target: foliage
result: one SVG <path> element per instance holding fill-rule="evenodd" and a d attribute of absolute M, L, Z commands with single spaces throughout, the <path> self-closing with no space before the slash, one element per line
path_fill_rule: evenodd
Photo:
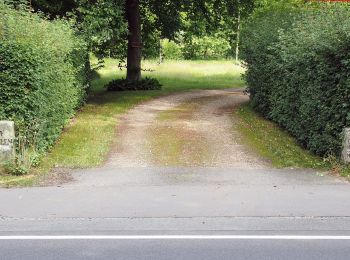
<path fill-rule="evenodd" d="M 18 176 L 24 175 L 29 173 L 30 168 L 31 167 L 25 164 L 21 161 L 18 161 L 16 157 L 15 161 L 10 161 L 6 162 L 3 168 L 4 168 L 4 172 L 11 175 Z"/>
<path fill-rule="evenodd" d="M 90 43 L 91 49 L 98 58 L 109 57 L 117 58 L 122 60 L 126 57 L 128 29 L 125 11 L 125 0 L 96 0 L 92 1 L 84 0 L 77 0 L 78 7 L 74 11 L 75 16 L 81 30 L 85 32 Z M 159 52 L 159 41 L 160 37 L 172 38 L 175 32 L 179 30 L 180 26 L 179 19 L 179 8 L 180 2 L 167 0 L 141 0 L 140 3 L 142 27 L 142 36 L 145 56 L 150 57 L 156 56 Z"/>
<path fill-rule="evenodd" d="M 75 3 L 79 6 L 74 10 L 76 22 L 86 41 L 89 43 L 90 49 L 98 58 L 107 57 L 124 57 L 127 47 L 126 43 L 127 29 L 127 23 L 124 17 L 124 4 L 125 0 L 115 0 L 111 1 L 99 0 L 92 1 L 88 0 L 79 0 Z"/>
<path fill-rule="evenodd" d="M 179 41 L 170 41 L 166 39 L 162 41 L 162 55 L 165 60 L 180 60 L 184 59 L 189 60 L 221 60 L 230 58 L 231 54 L 231 48 L 229 43 L 224 39 L 217 37 L 204 36 L 202 37 L 192 37 L 189 42 Z"/>
<path fill-rule="evenodd" d="M 183 50 L 183 55 L 185 59 L 192 60 L 211 60 L 226 59 L 230 57 L 231 46 L 230 46 L 229 42 L 222 38 L 213 36 L 205 36 L 201 37 L 193 37 L 188 41 L 184 43 Z"/>
<path fill-rule="evenodd" d="M 136 81 L 129 81 L 125 79 L 120 79 L 114 80 L 109 83 L 104 87 L 106 87 L 108 91 L 126 91 L 147 90 L 160 90 L 162 85 L 160 84 L 158 80 L 154 78 L 150 78 L 146 77 L 140 81 L 134 82 Z"/>
<path fill-rule="evenodd" d="M 242 44 L 241 48 L 242 52 L 242 57 L 245 62 L 248 69 L 245 75 L 245 78 L 248 83 L 253 107 L 265 116 L 268 116 L 270 109 L 270 100 L 271 86 L 275 78 L 279 76 L 277 72 L 276 73 L 275 60 L 278 55 L 271 47 L 279 41 L 279 31 L 284 30 L 289 30 L 291 27 L 298 14 L 298 10 L 288 5 L 288 6 L 269 7 L 258 12 L 245 24 L 242 34 Z"/>
<path fill-rule="evenodd" d="M 246 76 L 251 92 L 252 104 L 254 108 L 273 120 L 293 134 L 305 147 L 318 154 L 323 155 L 332 153 L 340 156 L 343 129 L 350 126 L 350 73 L 350 33 L 350 26 L 349 5 L 332 5 L 328 4 L 315 8 L 302 8 L 298 15 L 294 9 L 280 9 L 261 13 L 251 21 L 245 32 L 244 55 L 248 70 Z"/>
<path fill-rule="evenodd" d="M 5 162 L 4 167 L 4 172 L 8 174 L 17 176 L 24 175 L 28 173 L 32 165 L 34 166 L 32 163 L 32 159 L 36 160 L 36 156 L 37 157 L 35 153 L 31 153 L 28 151 L 26 138 L 25 136 L 17 135 L 15 144 L 15 148 L 16 152 L 13 160 L 9 160 Z"/>
<path fill-rule="evenodd" d="M 181 60 L 184 58 L 183 55 L 182 48 L 180 44 L 175 42 L 176 41 L 169 41 L 168 39 L 164 39 L 163 41 L 162 39 L 162 52 L 164 59 L 171 60 Z"/>
<path fill-rule="evenodd" d="M 67 22 L 62 20 L 48 21 L 39 15 L 23 10 L 15 10 L 10 8 L 2 1 L 0 7 L 0 118 L 15 121 L 17 135 L 25 136 L 26 146 L 35 147 L 38 153 L 42 153 L 54 144 L 62 129 L 73 115 L 76 109 L 83 103 L 89 85 L 87 79 L 87 61 L 88 57 L 85 43 L 78 37 Z"/>
<path fill-rule="evenodd" d="M 207 59 L 204 56 L 210 59 L 225 58 L 234 56 L 237 42 L 238 18 L 244 19 L 252 13 L 255 7 L 270 6 L 280 2 L 301 2 L 301 0 L 215 0 L 182 0 L 178 1 L 166 0 L 140 0 L 142 28 L 143 58 L 154 58 L 160 56 L 160 39 L 167 39 L 171 41 L 164 46 L 165 59 L 180 59 L 185 55 L 187 59 Z M 125 0 L 48 0 L 30 0 L 34 9 L 43 11 L 52 18 L 58 15 L 63 16 L 73 12 L 77 23 L 90 45 L 91 49 L 98 58 L 113 57 L 123 60 L 126 56 L 127 23 L 125 13 Z M 182 50 L 182 55 L 177 51 L 180 46 Z M 174 40 L 180 44 L 175 47 Z M 167 49 L 171 53 L 167 57 Z M 176 50 L 176 53 L 171 52 Z"/>
<path fill-rule="evenodd" d="M 51 18 L 56 18 L 54 17 L 60 16 L 60 17 L 64 16 L 69 12 L 70 12 L 75 8 L 77 7 L 76 2 L 75 0 L 31 0 L 29 3 L 31 4 L 34 9 L 34 10 L 42 12 L 46 14 Z"/>
<path fill-rule="evenodd" d="M 213 41 L 218 35 L 210 37 L 213 34 L 220 34 L 219 38 L 223 38 L 225 42 L 225 49 L 228 41 L 231 47 L 231 52 L 236 40 L 236 32 L 231 31 L 237 22 L 237 16 L 240 11 L 243 17 L 249 14 L 253 10 L 254 4 L 253 0 L 244 1 L 234 0 L 182 0 L 178 1 L 166 0 L 140 0 L 141 17 L 142 25 L 143 54 L 144 58 L 153 58 L 159 55 L 160 48 L 159 39 L 166 39 L 173 40 L 177 39 L 180 33 L 184 33 L 187 43 L 191 42 L 194 36 L 197 43 L 202 36 L 206 36 Z M 80 29 L 84 32 L 93 52 L 100 58 L 105 57 L 111 57 L 118 58 L 123 60 L 126 55 L 127 24 L 124 7 L 126 0 L 96 0 L 92 1 L 84 0 L 76 0 L 74 4 L 65 3 L 60 11 L 49 11 L 50 15 L 58 13 L 65 13 L 66 9 L 72 9 Z M 38 9 L 42 9 L 49 10 L 50 0 L 35 0 Z M 208 40 L 200 48 L 207 48 Z M 187 45 L 187 51 L 193 46 Z M 218 49 L 217 43 L 214 49 Z"/>

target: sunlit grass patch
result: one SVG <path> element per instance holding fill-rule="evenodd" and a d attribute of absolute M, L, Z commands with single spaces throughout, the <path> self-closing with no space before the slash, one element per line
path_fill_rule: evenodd
<path fill-rule="evenodd" d="M 244 143 L 246 143 L 260 155 L 265 158 L 271 161 L 272 165 L 279 168 L 303 168 L 326 169 L 330 169 L 330 164 L 321 158 L 302 148 L 293 137 L 292 137 L 285 131 L 272 122 L 267 120 L 260 116 L 247 104 L 245 104 L 235 111 L 235 115 L 240 119 L 240 123 L 237 127 L 242 135 Z"/>
<path fill-rule="evenodd" d="M 163 91 L 166 92 L 182 91 L 190 89 L 215 89 L 235 87 L 240 87 L 244 86 L 244 82 L 241 77 L 242 73 L 244 72 L 244 68 L 238 65 L 235 65 L 233 61 L 167 61 L 161 64 L 156 61 L 143 61 L 143 69 L 154 71 L 152 72 L 146 71 L 142 72 L 144 77 L 153 77 L 158 79 L 163 86 Z M 120 78 L 125 77 L 125 69 L 121 70 L 118 67 L 118 62 L 115 60 L 107 59 L 105 62 L 105 66 L 100 72 L 102 76 L 101 79 L 106 83 L 112 79 L 110 75 Z M 98 92 L 103 91 L 102 87 L 104 84 L 95 86 L 94 90 Z"/>

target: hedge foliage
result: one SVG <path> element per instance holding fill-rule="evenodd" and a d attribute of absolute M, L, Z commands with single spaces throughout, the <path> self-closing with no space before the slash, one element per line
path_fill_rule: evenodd
<path fill-rule="evenodd" d="M 254 108 L 286 129 L 292 134 L 307 148 L 319 155 L 325 155 L 329 153 L 340 155 L 342 144 L 342 134 L 344 127 L 350 127 L 350 18 L 349 5 L 327 5 L 309 8 L 297 8 L 287 7 L 265 10 L 258 13 L 245 25 L 246 29 L 243 33 L 243 56 L 247 67 L 246 78 L 251 95 L 251 102 Z"/>
<path fill-rule="evenodd" d="M 49 21 L 37 14 L 24 10 L 15 10 L 6 5 L 4 1 L 0 1 L 0 120 L 14 120 L 17 128 L 17 133 L 25 137 L 27 143 L 39 152 L 43 152 L 55 142 L 67 122 L 73 115 L 75 111 L 84 101 L 89 84 L 87 78 L 87 60 L 88 56 L 85 43 L 76 34 L 67 21 L 59 20 Z"/>

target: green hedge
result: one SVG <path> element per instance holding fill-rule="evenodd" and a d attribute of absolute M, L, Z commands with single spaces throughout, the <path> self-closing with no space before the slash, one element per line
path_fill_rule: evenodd
<path fill-rule="evenodd" d="M 38 152 L 42 153 L 54 143 L 65 125 L 74 114 L 75 110 L 83 103 L 89 85 L 87 78 L 87 60 L 88 56 L 85 43 L 77 36 L 67 21 L 58 20 L 49 21 L 36 14 L 23 10 L 13 10 L 0 1 L 0 120 L 15 120 L 18 134 L 25 136 L 28 145 L 35 147 Z"/>
<path fill-rule="evenodd" d="M 278 123 L 298 139 L 304 146 L 317 154 L 322 155 L 329 153 L 340 155 L 343 127 L 350 127 L 350 18 L 349 5 L 338 5 L 322 5 L 317 8 L 282 8 L 266 10 L 255 15 L 253 19 L 246 24 L 246 29 L 243 33 L 243 55 L 247 68 L 246 78 L 251 94 L 251 99 L 253 107 L 267 117 Z"/>

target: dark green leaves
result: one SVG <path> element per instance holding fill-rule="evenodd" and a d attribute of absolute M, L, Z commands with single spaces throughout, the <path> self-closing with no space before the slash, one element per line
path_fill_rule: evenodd
<path fill-rule="evenodd" d="M 257 13 L 254 17 L 245 27 L 243 38 L 244 57 L 247 67 L 246 79 L 249 85 L 252 103 L 255 109 L 276 122 L 293 134 L 305 147 L 318 154 L 323 155 L 330 153 L 340 155 L 343 129 L 350 126 L 349 116 L 350 84 L 349 78 L 350 74 L 350 20 L 349 5 L 327 5 L 316 8 L 300 8 L 281 6 L 276 5 L 268 10 Z"/>
<path fill-rule="evenodd" d="M 14 10 L 5 5 L 0 3 L 0 27 L 3 31 L 0 36 L 0 119 L 14 120 L 17 128 L 17 133 L 24 137 L 28 146 L 35 147 L 39 152 L 43 152 L 55 142 L 62 129 L 84 100 L 88 86 L 86 66 L 87 57 L 87 47 L 84 41 L 78 37 L 67 22 L 59 20 L 49 21 L 27 11 Z"/>

